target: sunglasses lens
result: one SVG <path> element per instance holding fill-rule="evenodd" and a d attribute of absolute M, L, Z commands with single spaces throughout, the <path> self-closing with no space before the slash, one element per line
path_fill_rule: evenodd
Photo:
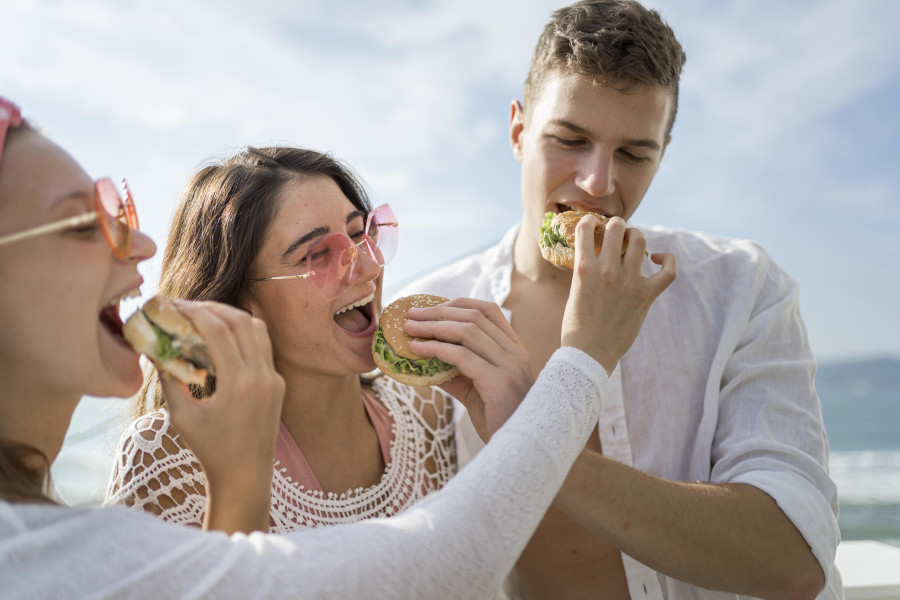
<path fill-rule="evenodd" d="M 352 244 L 347 236 L 339 233 L 333 233 L 325 236 L 310 246 L 307 252 L 307 271 L 310 275 L 309 279 L 314 286 L 323 292 L 331 289 L 335 283 L 340 281 L 347 269 L 350 259 L 346 251 Z"/>
<path fill-rule="evenodd" d="M 369 216 L 367 236 L 374 242 L 374 247 L 370 246 L 372 257 L 378 264 L 383 266 L 392 260 L 396 253 L 398 241 L 398 226 L 396 218 L 388 205 L 382 205 L 371 212 Z"/>
<path fill-rule="evenodd" d="M 98 219 L 103 234 L 116 256 L 123 258 L 130 254 L 132 239 L 132 222 L 136 223 L 136 215 L 134 215 L 133 204 L 131 204 L 131 210 L 126 206 L 111 180 L 105 178 L 97 181 L 95 189 Z"/>

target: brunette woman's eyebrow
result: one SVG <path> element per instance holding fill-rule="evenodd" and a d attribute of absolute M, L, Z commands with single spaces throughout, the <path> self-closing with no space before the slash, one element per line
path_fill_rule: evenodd
<path fill-rule="evenodd" d="M 322 226 L 316 228 L 294 241 L 286 250 L 282 256 L 282 260 L 285 259 L 299 247 L 315 238 L 323 236 L 331 232 L 328 227 Z M 346 223 L 349 224 L 357 218 L 365 219 L 366 213 L 361 210 L 356 210 L 347 215 Z"/>
<path fill-rule="evenodd" d="M 329 233 L 330 229 L 327 227 L 322 226 L 316 228 L 300 237 L 291 244 L 282 255 L 282 259 L 286 259 L 291 254 L 299 247 L 315 238 L 321 237 Z"/>

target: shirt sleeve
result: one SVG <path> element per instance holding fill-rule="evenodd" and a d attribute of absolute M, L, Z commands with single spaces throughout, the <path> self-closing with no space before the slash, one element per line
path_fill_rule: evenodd
<path fill-rule="evenodd" d="M 80 510 L 27 506 L 16 511 L 0 501 L 0 589 L 13 598 L 101 597 L 258 598 L 491 598 L 530 537 L 557 492 L 598 418 L 600 401 L 607 387 L 606 372 L 589 356 L 573 348 L 562 348 L 555 353 L 523 402 L 483 451 L 444 488 L 398 516 L 280 535 L 207 533 L 170 524 L 117 507 Z"/>
<path fill-rule="evenodd" d="M 798 529 L 810 546 L 828 579 L 832 579 L 834 557 L 840 536 L 837 520 L 838 504 L 836 488 L 827 471 L 828 449 L 819 400 L 814 387 L 815 362 L 809 348 L 799 306 L 799 293 L 795 282 L 765 256 L 757 284 L 756 303 L 722 371 L 718 423 L 712 449 L 712 480 L 750 484 L 768 493 Z"/>

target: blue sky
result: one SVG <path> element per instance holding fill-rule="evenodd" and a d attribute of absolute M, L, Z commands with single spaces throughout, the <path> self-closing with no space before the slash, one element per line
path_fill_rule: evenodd
<path fill-rule="evenodd" d="M 399 254 L 385 275 L 389 289 L 435 266 L 495 241 L 519 217 L 519 170 L 505 138 L 510 99 L 519 97 L 534 41 L 557 3 L 544 0 L 466 0 L 425 2 L 219 1 L 4 0 L 0 58 L 0 93 L 15 101 L 94 176 L 127 177 L 136 197 L 143 228 L 163 247 L 175 198 L 193 170 L 206 159 L 233 151 L 245 144 L 291 144 L 331 151 L 354 166 L 371 188 L 374 202 L 391 202 L 403 227 Z M 663 224 L 759 241 L 799 283 L 812 348 L 824 360 L 900 353 L 900 268 L 900 55 L 900 2 L 889 0 L 757 0 L 648 0 L 674 28 L 688 55 L 673 142 L 654 183 L 634 219 L 635 224 Z M 160 271 L 156 259 L 144 267 L 146 295 L 152 294 Z"/>

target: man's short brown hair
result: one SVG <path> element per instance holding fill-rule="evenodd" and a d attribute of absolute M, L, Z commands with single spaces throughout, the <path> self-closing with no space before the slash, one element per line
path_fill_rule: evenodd
<path fill-rule="evenodd" d="M 674 33 L 655 10 L 649 10 L 635 0 L 585 0 L 555 11 L 552 19 L 545 28 L 537 43 L 524 89 L 525 111 L 538 97 L 545 80 L 550 73 L 577 74 L 589 78 L 597 85 L 610 87 L 622 93 L 632 93 L 645 86 L 672 90 L 674 102 L 667 129 L 667 136 L 671 131 L 677 110 L 679 78 L 686 56 Z"/>

